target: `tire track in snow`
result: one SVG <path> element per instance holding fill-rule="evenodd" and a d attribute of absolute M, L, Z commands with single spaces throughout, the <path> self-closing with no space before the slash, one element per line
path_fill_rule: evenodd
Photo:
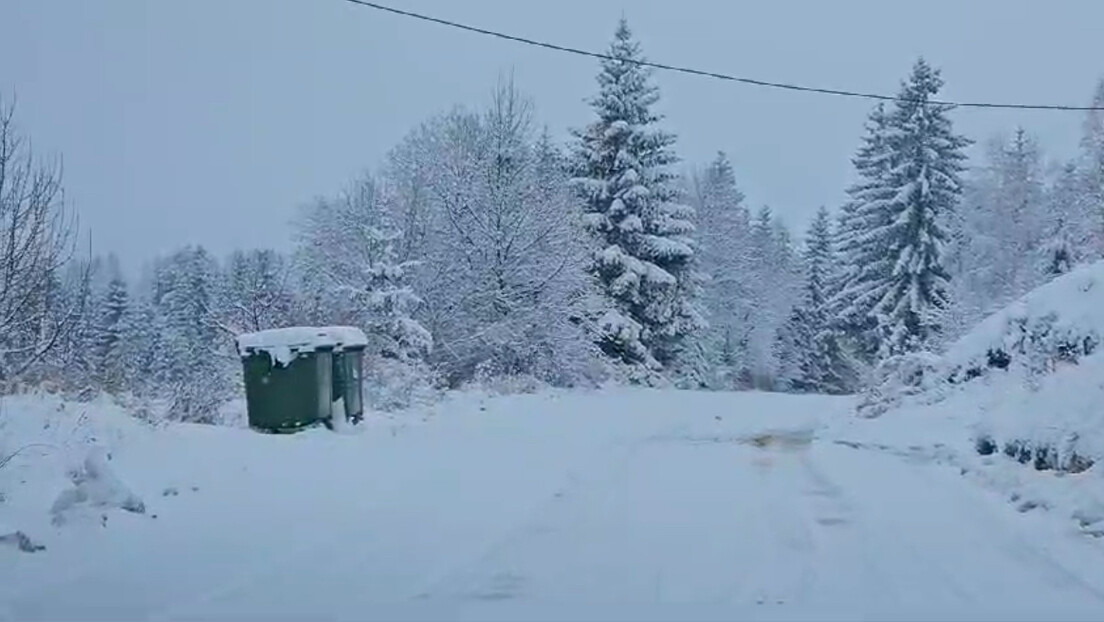
<path fill-rule="evenodd" d="M 734 447 L 741 457 L 740 463 L 748 471 L 743 475 L 751 481 L 737 482 L 746 485 L 753 481 L 757 484 L 747 492 L 744 506 L 753 517 L 740 539 L 743 552 L 738 568 L 741 572 L 729 585 L 726 602 L 738 601 L 742 606 L 773 608 L 801 605 L 809 601 L 819 577 L 815 563 L 818 556 L 818 543 L 814 535 L 815 528 L 806 507 L 805 491 L 807 484 L 800 476 L 807 447 L 777 446 L 767 443 L 742 442 Z"/>
<path fill-rule="evenodd" d="M 895 602 L 916 589 L 916 576 L 900 577 L 898 565 L 919 569 L 921 575 L 937 576 L 946 592 L 963 602 L 970 600 L 967 593 L 932 566 L 930 562 L 908 543 L 883 544 L 901 539 L 901 535 L 891 535 L 868 516 L 860 514 L 846 487 L 830 477 L 817 463 L 833 457 L 820 451 L 815 441 L 809 448 L 795 452 L 763 451 L 751 463 L 762 465 L 765 458 L 770 465 L 760 468 L 758 494 L 758 516 L 751 539 L 765 543 L 757 549 L 765 560 L 752 566 L 752 572 L 743 578 L 748 585 L 732 587 L 751 599 L 748 604 L 766 606 L 784 606 L 837 605 L 841 602 L 869 603 L 872 597 Z"/>
<path fill-rule="evenodd" d="M 788 605 L 803 604 L 807 601 L 817 577 L 813 564 L 817 547 L 803 509 L 799 491 L 793 488 L 790 475 L 796 473 L 800 458 L 796 456 L 780 452 L 770 452 L 774 457 L 771 464 L 763 475 L 765 481 L 767 473 L 774 475 L 775 483 L 764 482 L 765 497 L 761 519 L 765 521 L 767 530 L 772 536 L 770 541 L 784 546 L 774 547 L 788 553 L 785 557 L 789 564 L 799 568 L 795 576 L 786 570 L 781 577 L 769 572 L 759 577 L 769 581 L 759 581 L 758 595 L 754 603 L 758 605 Z"/>
<path fill-rule="evenodd" d="M 611 489 L 627 475 L 629 464 L 643 446 L 656 440 L 675 437 L 686 432 L 692 422 L 684 421 L 629 441 L 613 440 L 591 450 L 591 456 L 582 467 L 576 465 L 568 469 L 561 483 L 527 513 L 525 518 L 479 547 L 478 553 L 435 574 L 407 599 L 426 600 L 442 598 L 485 599 L 489 595 L 496 599 L 507 594 L 497 588 L 502 577 L 511 576 L 511 585 L 520 588 L 526 581 L 508 570 L 492 570 L 498 567 L 490 562 L 504 556 L 506 552 L 535 538 L 568 531 L 572 523 L 602 512 Z M 509 597 L 520 596 L 519 590 L 510 590 Z M 592 473 L 584 477 L 583 472 Z"/>
<path fill-rule="evenodd" d="M 816 441 L 810 449 L 799 457 L 804 479 L 801 492 L 806 504 L 806 519 L 810 524 L 820 550 L 832 568 L 823 568 L 826 574 L 819 577 L 818 589 L 823 587 L 829 578 L 848 576 L 851 590 L 861 585 L 864 592 L 871 586 L 877 594 L 894 593 L 893 589 L 886 579 L 886 573 L 862 543 L 864 537 L 857 519 L 855 507 L 846 490 L 815 464 L 818 446 Z M 840 559 L 846 559 L 846 552 L 856 556 L 857 566 L 851 574 L 843 572 L 837 565 Z M 812 512 L 807 511 L 810 505 Z"/>
<path fill-rule="evenodd" d="M 854 490 L 862 490 L 865 494 L 858 497 L 856 523 L 863 536 L 860 542 L 866 556 L 884 560 L 892 560 L 892 564 L 882 565 L 883 576 L 888 577 L 894 598 L 893 605 L 914 605 L 919 603 L 902 599 L 917 597 L 917 585 L 941 588 L 942 594 L 960 606 L 976 602 L 977 598 L 967 587 L 959 571 L 949 569 L 943 555 L 947 552 L 946 548 L 918 546 L 913 536 L 931 534 L 935 524 L 962 524 L 944 517 L 941 521 L 933 512 L 947 509 L 943 503 L 920 503 L 916 495 L 912 493 L 903 499 L 887 492 L 913 491 L 931 494 L 942 494 L 940 490 L 933 488 L 929 482 L 917 483 L 912 479 L 927 466 L 900 460 L 898 468 L 893 468 L 892 491 L 878 489 L 878 480 L 869 478 Z M 824 451 L 829 456 L 835 454 L 845 460 L 826 461 L 837 466 L 854 458 L 848 456 L 845 449 L 825 445 Z M 881 477 L 886 470 L 879 466 L 877 459 L 864 467 L 867 472 Z M 927 593 L 920 601 L 935 601 L 938 596 L 934 593 Z M 916 524 L 906 524 L 901 518 L 917 521 L 919 517 L 927 517 Z"/>
<path fill-rule="evenodd" d="M 798 606 L 823 605 L 839 598 L 840 590 L 849 592 L 854 599 L 864 599 L 872 590 L 880 594 L 894 591 L 886 581 L 884 570 L 862 543 L 864 537 L 845 489 L 816 466 L 818 442 L 814 439 L 809 445 L 798 449 L 763 449 L 753 454 L 752 464 L 761 465 L 764 459 L 769 461 L 769 467 L 760 468 L 761 501 L 756 530 L 749 538 L 770 544 L 768 553 L 774 552 L 765 565 L 756 565 L 754 574 L 745 577 L 753 586 L 751 604 L 767 606 Z M 840 561 L 849 559 L 845 552 L 854 556 L 856 567 L 840 568 Z"/>

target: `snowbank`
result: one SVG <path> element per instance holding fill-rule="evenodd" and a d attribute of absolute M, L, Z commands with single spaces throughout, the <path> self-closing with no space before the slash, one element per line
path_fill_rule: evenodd
<path fill-rule="evenodd" d="M 1082 460 L 1104 461 L 1104 365 L 1104 352 L 1096 351 L 1104 333 L 1104 261 L 1081 267 L 1040 287 L 988 318 L 950 347 L 943 359 L 941 372 L 950 384 L 973 384 L 983 380 L 983 386 L 966 392 L 968 396 L 957 398 L 977 401 L 975 426 L 979 436 L 980 449 L 987 451 L 986 438 L 998 449 L 1023 462 L 1030 462 L 1041 469 L 1082 470 L 1089 465 Z"/>
<path fill-rule="evenodd" d="M 1079 359 L 1094 352 L 1104 334 L 1104 261 L 1083 266 L 1032 291 L 1004 309 L 988 317 L 949 348 L 943 358 L 953 381 L 964 382 L 986 374 L 991 370 L 1019 366 L 1033 373 L 1047 373 L 1064 364 L 1076 363 Z"/>
<path fill-rule="evenodd" d="M 128 455 L 128 447 L 155 434 L 156 426 L 137 420 L 123 407 L 106 397 L 83 403 L 68 402 L 56 395 L 33 393 L 0 397 L 0 499 L 0 516 L 6 526 L 0 530 L 0 540 L 14 544 L 21 550 L 35 549 L 41 545 L 36 543 L 62 524 L 99 526 L 109 517 L 125 509 L 127 514 L 144 511 L 144 502 L 121 482 L 133 476 L 131 469 L 119 469 L 108 456 Z"/>
<path fill-rule="evenodd" d="M 983 321 L 939 357 L 923 354 L 891 360 L 857 406 L 859 415 L 880 416 L 876 421 L 856 420 L 849 433 L 860 445 L 907 453 L 925 453 L 950 462 L 1005 497 L 1021 511 L 1044 508 L 1073 518 L 1084 533 L 1104 536 L 1104 448 L 1104 350 L 1098 348 L 1104 333 L 1104 261 L 1082 267 L 1037 289 Z"/>
<path fill-rule="evenodd" d="M 877 381 L 859 405 L 860 414 L 877 415 L 903 408 L 929 405 L 948 400 L 961 411 L 961 416 L 982 438 L 988 437 L 1002 451 L 1014 452 L 1017 459 L 1034 462 L 1042 450 L 1041 468 L 1066 468 L 1076 455 L 1104 461 L 1104 387 L 1104 351 L 1096 351 L 1104 333 L 1104 261 L 1083 266 L 1040 287 L 985 320 L 951 346 L 941 358 L 923 353 L 891 360 L 882 369 Z"/>

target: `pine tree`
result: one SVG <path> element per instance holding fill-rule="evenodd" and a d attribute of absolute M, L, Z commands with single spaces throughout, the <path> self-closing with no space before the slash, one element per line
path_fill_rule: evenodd
<path fill-rule="evenodd" d="M 1041 231 L 1045 218 L 1045 191 L 1042 166 L 1042 154 L 1037 140 L 1019 127 L 1010 143 L 1002 152 L 1002 172 L 1005 200 L 1011 211 L 1009 220 L 1015 231 L 1011 236 L 1009 247 L 1018 254 L 1016 276 L 1012 279 L 1017 289 L 1015 296 L 1020 295 L 1038 285 L 1038 281 L 1026 275 L 1022 270 L 1024 257 L 1033 255 L 1041 242 Z"/>
<path fill-rule="evenodd" d="M 840 259 L 832 285 L 829 307 L 833 323 L 850 349 L 865 360 L 872 360 L 876 356 L 877 344 L 873 337 L 874 318 L 868 314 L 870 303 L 859 304 L 858 297 L 862 291 L 860 284 L 887 279 L 889 275 L 880 261 L 881 250 L 866 239 L 869 231 L 888 224 L 886 213 L 873 207 L 887 196 L 882 184 L 890 162 L 887 145 L 888 117 L 883 104 L 878 104 L 869 115 L 860 146 L 852 162 L 859 179 L 847 189 L 848 199 L 841 209 L 834 242 L 835 251 Z"/>
<path fill-rule="evenodd" d="M 845 393 L 856 389 L 858 371 L 852 356 L 842 343 L 842 336 L 832 322 L 831 308 L 834 279 L 838 271 L 838 263 L 830 217 L 826 208 L 821 207 L 807 234 L 805 252 L 803 259 L 806 282 L 804 292 L 804 304 L 809 311 L 813 342 L 804 378 L 806 385 L 812 390 L 823 393 Z"/>
<path fill-rule="evenodd" d="M 68 317 L 68 329 L 58 335 L 57 342 L 47 357 L 41 359 L 40 370 L 47 376 L 62 382 L 62 388 L 88 396 L 88 391 L 95 389 L 97 356 L 96 351 L 96 314 L 97 292 L 102 263 L 98 257 L 90 260 L 74 260 L 56 274 L 56 290 L 46 312 L 46 322 L 43 329 L 51 325 L 61 325 L 64 316 Z"/>
<path fill-rule="evenodd" d="M 171 397 L 169 416 L 180 420 L 209 423 L 217 421 L 218 408 L 229 392 L 231 379 L 230 364 L 237 360 L 227 349 L 228 339 L 219 332 L 215 303 L 218 291 L 218 265 L 203 247 L 186 247 L 173 255 L 164 263 L 158 276 L 157 325 L 160 333 L 156 350 L 155 369 Z"/>
<path fill-rule="evenodd" d="M 585 224 L 598 243 L 591 272 L 601 283 L 611 308 L 599 322 L 603 333 L 597 338 L 602 349 L 613 358 L 658 369 L 671 364 L 680 351 L 681 341 L 705 325 L 692 300 L 696 290 L 693 210 L 680 202 L 680 193 L 670 168 L 677 160 L 672 148 L 676 137 L 657 128 L 661 117 L 652 110 L 659 98 L 659 89 L 650 83 L 650 72 L 638 64 L 643 58 L 625 20 L 621 20 L 598 77 L 599 95 L 590 102 L 598 119 L 577 135 L 576 184 L 584 201 Z"/>
<path fill-rule="evenodd" d="M 824 309 L 828 302 L 829 287 L 834 264 L 830 215 L 827 209 L 822 206 L 818 211 L 807 233 L 803 258 L 805 280 L 803 304 L 808 307 L 816 309 Z"/>
<path fill-rule="evenodd" d="M 125 333 L 128 320 L 129 306 L 129 297 L 127 285 L 120 272 L 115 258 L 110 258 L 108 266 L 109 278 L 106 290 L 99 300 L 96 311 L 95 338 L 96 367 L 100 383 L 107 392 L 119 392 L 124 386 L 127 377 Z"/>
<path fill-rule="evenodd" d="M 747 375 L 744 379 L 743 386 L 768 390 L 778 387 L 778 377 L 788 363 L 777 339 L 779 331 L 788 319 L 799 298 L 801 277 L 800 263 L 793 247 L 791 234 L 783 222 L 775 216 L 769 207 L 764 206 L 758 212 L 751 227 L 750 241 L 751 257 L 748 273 L 750 320 L 747 344 Z"/>
<path fill-rule="evenodd" d="M 1083 121 L 1079 158 L 1060 167 L 1047 192 L 1045 214 L 1042 225 L 1043 235 L 1037 254 L 1037 270 L 1045 279 L 1067 272 L 1079 263 L 1097 258 L 1104 254 L 1104 111 L 1090 110 Z M 1092 102 L 1093 108 L 1104 108 L 1104 78 L 1097 83 Z"/>
<path fill-rule="evenodd" d="M 1076 265 L 1083 261 L 1089 249 L 1088 231 L 1081 226 L 1082 222 L 1077 213 L 1079 198 L 1079 184 L 1078 171 L 1073 161 L 1064 165 L 1048 191 L 1043 229 L 1044 238 L 1039 248 L 1038 255 L 1037 270 L 1045 280 L 1068 272 Z"/>
<path fill-rule="evenodd" d="M 149 387 L 168 387 L 174 380 L 176 360 L 175 351 L 168 343 L 174 339 L 169 330 L 169 299 L 177 278 L 176 274 L 178 269 L 172 257 L 158 257 L 154 262 L 149 284 L 147 305 L 150 312 L 149 349 L 146 353 L 148 357 L 148 375 L 146 379 Z"/>
<path fill-rule="evenodd" d="M 154 394 L 159 381 L 159 376 L 156 364 L 160 359 L 163 349 L 160 344 L 162 333 L 158 330 L 159 320 L 156 310 L 150 299 L 153 291 L 138 290 L 132 298 L 131 311 L 123 317 L 122 334 L 122 361 L 127 388 L 142 396 Z"/>
<path fill-rule="evenodd" d="M 750 236 L 750 244 L 752 257 L 750 282 L 752 289 L 750 299 L 752 323 L 747 342 L 747 368 L 746 377 L 742 379 L 742 385 L 747 388 L 769 389 L 774 347 L 771 338 L 776 332 L 777 326 L 769 300 L 770 294 L 773 247 L 771 233 L 773 214 L 769 207 L 763 205 L 756 214 L 752 222 Z"/>
<path fill-rule="evenodd" d="M 753 296 L 754 306 L 753 317 L 755 318 L 749 341 L 749 367 L 751 383 L 758 388 L 768 388 L 771 383 L 769 379 L 774 366 L 770 338 L 775 333 L 779 319 L 774 314 L 776 310 L 771 305 L 773 281 L 775 248 L 772 233 L 774 214 L 768 206 L 762 206 L 753 221 L 751 239 L 755 260 L 753 265 L 755 290 Z"/>
<path fill-rule="evenodd" d="M 829 213 L 823 206 L 818 212 L 807 233 L 802 261 L 804 278 L 801 300 L 793 309 L 786 323 L 780 328 L 776 346 L 778 351 L 780 384 L 783 390 L 829 393 L 840 393 L 853 389 L 854 373 L 851 364 L 838 342 L 838 335 L 830 324 L 829 297 L 834 265 L 833 235 Z"/>
<path fill-rule="evenodd" d="M 813 363 L 816 318 L 812 317 L 809 309 L 803 304 L 794 306 L 785 322 L 777 330 L 773 347 L 776 370 L 775 389 L 788 392 L 810 392 L 815 390 L 810 373 Z"/>
<path fill-rule="evenodd" d="M 870 186 L 859 193 L 862 200 L 856 209 L 857 234 L 851 238 L 856 248 L 847 256 L 853 271 L 842 295 L 851 299 L 845 316 L 874 318 L 879 358 L 930 347 L 942 330 L 942 317 L 949 304 L 949 275 L 944 265 L 945 247 L 949 240 L 945 222 L 955 210 L 963 189 L 959 177 L 968 140 L 954 133 L 948 114 L 952 106 L 930 103 L 944 83 L 938 72 L 921 59 L 915 64 L 908 83 L 903 84 L 897 101 L 886 119 L 884 155 L 888 160 Z"/>
<path fill-rule="evenodd" d="M 1001 307 L 1038 285 L 1039 279 L 1030 262 L 1024 259 L 1035 255 L 1042 239 L 1045 217 L 1044 191 L 1040 153 L 1036 141 L 1020 128 L 1009 141 L 999 139 L 991 148 L 989 158 L 991 163 L 981 181 L 980 210 L 983 216 L 976 230 L 971 232 L 975 238 L 992 240 L 993 246 L 989 252 L 991 264 L 986 271 L 993 282 L 982 288 L 994 306 Z"/>
<path fill-rule="evenodd" d="M 708 279 L 701 299 L 710 327 L 703 335 L 703 347 L 717 378 L 714 382 L 719 388 L 737 388 L 740 378 L 747 376 L 747 351 L 752 321 L 752 304 L 753 286 L 750 215 L 742 203 L 744 195 L 737 189 L 733 167 L 723 152 L 693 181 L 698 215 L 701 267 Z"/>

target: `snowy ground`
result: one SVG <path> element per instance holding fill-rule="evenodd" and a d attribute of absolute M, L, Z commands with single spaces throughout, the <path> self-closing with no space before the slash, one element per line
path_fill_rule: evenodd
<path fill-rule="evenodd" d="M 968 434 L 959 426 L 905 416 L 867 421 L 849 416 L 850 399 L 786 395 L 623 390 L 506 397 L 455 396 L 421 417 L 374 418 L 349 436 L 316 430 L 292 436 L 266 436 L 239 429 L 193 426 L 145 427 L 101 404 L 77 407 L 37 397 L 5 400 L 0 438 L 45 441 L 0 470 L 0 522 L 22 530 L 48 548 L 35 554 L 0 547 L 0 617 L 14 620 L 407 619 L 1051 619 L 1100 619 L 1104 614 L 1104 540 L 1089 537 L 1066 515 L 1041 507 L 1025 510 L 1010 499 L 1009 478 L 1030 470 L 1008 459 L 972 455 Z M 116 510 L 75 513 L 61 526 L 51 525 L 48 509 L 69 483 L 64 472 L 91 440 L 108 448 L 115 473 L 146 502 L 145 515 Z M 1075 476 L 1030 473 L 1049 482 L 1100 477 L 1096 468 Z"/>

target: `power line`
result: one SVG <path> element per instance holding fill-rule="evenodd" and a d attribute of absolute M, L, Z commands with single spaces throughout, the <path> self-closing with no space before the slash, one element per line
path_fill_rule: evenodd
<path fill-rule="evenodd" d="M 692 68 L 642 60 L 620 59 L 606 54 L 528 38 L 482 28 L 393 7 L 366 0 L 345 0 L 350 3 L 397 15 L 523 44 L 593 58 L 625 62 L 661 70 L 706 77 L 756 86 L 787 90 L 882 101 L 909 101 L 896 96 L 838 89 L 814 87 L 795 84 L 754 79 Z M 990 102 L 961 102 L 942 100 L 926 100 L 930 104 L 972 108 L 1072 111 L 1104 111 L 1104 107 L 1045 104 L 998 103 Z"/>

